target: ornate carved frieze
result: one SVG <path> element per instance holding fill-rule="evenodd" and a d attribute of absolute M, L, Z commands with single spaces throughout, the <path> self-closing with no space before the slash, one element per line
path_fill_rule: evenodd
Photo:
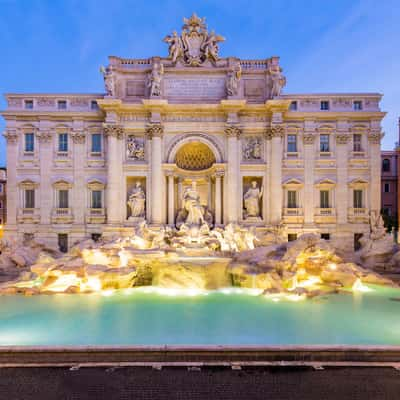
<path fill-rule="evenodd" d="M 214 34 L 214 31 L 208 32 L 205 21 L 205 18 L 199 18 L 195 13 L 188 19 L 184 18 L 184 25 L 183 25 L 180 37 L 175 30 L 172 35 L 166 36 L 163 41 L 169 44 L 169 53 L 168 58 L 174 63 L 180 61 L 189 66 L 198 66 L 209 60 L 214 63 L 219 59 L 218 52 L 219 48 L 218 43 L 225 40 L 222 36 Z"/>
<path fill-rule="evenodd" d="M 122 126 L 121 125 L 111 124 L 104 124 L 103 127 L 105 136 L 110 136 L 114 137 L 118 139 L 122 139 L 124 132 L 124 130 Z"/>
<path fill-rule="evenodd" d="M 164 132 L 164 128 L 162 124 L 160 123 L 151 123 L 146 126 L 146 137 L 147 135 L 148 139 L 152 139 L 154 137 L 162 137 Z"/>
<path fill-rule="evenodd" d="M 18 134 L 16 130 L 9 130 L 11 129 L 4 131 L 3 136 L 6 138 L 7 142 L 8 143 L 16 143 L 18 140 Z"/>
<path fill-rule="evenodd" d="M 335 136 L 337 145 L 338 144 L 347 144 L 350 140 L 350 135 L 345 133 L 336 133 Z"/>
<path fill-rule="evenodd" d="M 252 137 L 247 137 L 242 140 L 242 159 L 245 161 L 258 161 L 262 159 L 262 140 L 260 137 L 254 136 Z"/>
<path fill-rule="evenodd" d="M 303 134 L 303 143 L 306 144 L 313 144 L 315 141 L 316 136 L 313 134 L 309 132 Z"/>
<path fill-rule="evenodd" d="M 51 141 L 52 137 L 53 136 L 51 131 L 37 131 L 36 135 L 39 141 L 39 142 L 43 143 L 47 143 Z"/>
<path fill-rule="evenodd" d="M 37 99 L 37 105 L 40 107 L 54 107 L 55 105 L 55 100 L 51 98 L 42 97 Z"/>
<path fill-rule="evenodd" d="M 225 126 L 225 130 L 224 131 L 227 137 L 229 138 L 234 137 L 239 138 L 242 132 L 241 128 L 237 125 L 230 124 L 226 124 Z"/>
<path fill-rule="evenodd" d="M 221 115 L 205 115 L 197 114 L 193 113 L 195 114 L 190 114 L 186 115 L 178 114 L 166 115 L 163 117 L 163 121 L 168 122 L 220 122 L 225 121 L 225 116 Z"/>
<path fill-rule="evenodd" d="M 380 142 L 382 138 L 384 135 L 380 130 L 374 130 L 369 133 L 368 132 L 367 138 L 368 136 L 368 141 L 372 144 L 380 144 Z"/>
<path fill-rule="evenodd" d="M 127 136 L 126 147 L 127 155 L 128 159 L 135 161 L 144 161 L 145 157 L 145 145 L 144 138 L 140 137 L 136 137 L 132 135 L 128 135 L 130 136 Z"/>
<path fill-rule="evenodd" d="M 71 137 L 73 142 L 77 144 L 82 144 L 85 142 L 85 138 L 86 136 L 84 131 L 82 130 L 75 130 L 71 132 Z"/>

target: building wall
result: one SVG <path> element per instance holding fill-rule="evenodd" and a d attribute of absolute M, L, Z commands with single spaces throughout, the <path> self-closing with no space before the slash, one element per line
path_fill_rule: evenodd
<path fill-rule="evenodd" d="M 381 158 L 382 161 L 381 166 L 381 184 L 382 182 L 381 204 L 382 212 L 390 216 L 394 216 L 397 214 L 398 204 L 398 159 L 398 155 L 396 151 L 381 151 Z M 385 163 L 389 166 L 389 170 L 385 172 L 384 167 Z M 383 160 L 388 160 L 387 162 Z"/>

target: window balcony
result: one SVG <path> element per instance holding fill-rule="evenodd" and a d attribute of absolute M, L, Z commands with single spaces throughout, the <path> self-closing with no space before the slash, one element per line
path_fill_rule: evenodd
<path fill-rule="evenodd" d="M 288 223 L 303 223 L 304 219 L 303 208 L 283 208 L 283 222 Z"/>
<path fill-rule="evenodd" d="M 86 223 L 91 224 L 101 224 L 106 222 L 106 215 L 105 208 L 88 208 L 87 210 L 86 219 Z"/>
<path fill-rule="evenodd" d="M 17 217 L 17 221 L 20 223 L 39 223 L 40 221 L 40 213 L 39 209 L 35 208 L 20 208 L 18 211 Z"/>
<path fill-rule="evenodd" d="M 336 221 L 336 209 L 334 208 L 315 208 L 314 213 L 314 221 L 317 223 L 335 223 Z"/>
<path fill-rule="evenodd" d="M 51 219 L 52 223 L 61 224 L 65 224 L 72 223 L 73 221 L 72 209 L 70 208 L 54 208 L 52 212 L 52 214 Z"/>
<path fill-rule="evenodd" d="M 369 209 L 365 208 L 349 208 L 348 211 L 348 218 L 350 222 L 357 223 L 368 223 L 369 221 Z"/>

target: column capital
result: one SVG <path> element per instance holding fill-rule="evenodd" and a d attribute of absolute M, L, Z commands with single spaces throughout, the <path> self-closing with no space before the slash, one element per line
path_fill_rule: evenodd
<path fill-rule="evenodd" d="M 368 133 L 367 138 L 368 136 L 368 141 L 372 144 L 380 144 L 380 142 L 384 135 L 384 134 L 380 129 L 378 130 L 370 130 L 372 131 Z"/>
<path fill-rule="evenodd" d="M 123 138 L 124 130 L 123 126 L 115 124 L 103 124 L 104 133 L 107 137 L 108 136 L 114 137 L 118 139 L 122 139 Z"/>
<path fill-rule="evenodd" d="M 269 127 L 266 130 L 264 134 L 265 138 L 268 140 L 272 139 L 273 137 L 277 137 L 281 138 L 283 137 L 285 132 L 285 128 L 284 124 L 274 124 Z"/>
<path fill-rule="evenodd" d="M 36 132 L 36 136 L 38 139 L 40 143 L 46 143 L 50 142 L 53 136 L 53 134 L 50 130 L 43 131 L 40 130 Z"/>
<path fill-rule="evenodd" d="M 234 137 L 239 138 L 242 132 L 242 130 L 238 124 L 226 124 L 224 130 L 225 133 L 228 138 L 230 138 Z"/>
<path fill-rule="evenodd" d="M 148 139 L 150 139 L 150 140 L 155 137 L 162 137 L 164 132 L 164 127 L 161 123 L 157 122 L 158 123 L 151 123 L 147 124 L 146 128 L 146 132 L 145 132 Z"/>
<path fill-rule="evenodd" d="M 75 144 L 83 144 L 85 141 L 86 135 L 82 128 L 78 130 L 76 129 L 71 132 L 71 136 L 72 140 Z"/>
<path fill-rule="evenodd" d="M 6 139 L 8 144 L 9 143 L 17 143 L 18 139 L 18 133 L 16 129 L 8 129 L 4 131 L 3 135 Z"/>
<path fill-rule="evenodd" d="M 303 135 L 303 143 L 306 144 L 313 144 L 315 141 L 316 136 L 310 132 L 305 132 Z"/>
<path fill-rule="evenodd" d="M 347 144 L 350 140 L 350 135 L 345 133 L 341 133 L 339 132 L 335 134 L 336 142 L 338 144 Z"/>

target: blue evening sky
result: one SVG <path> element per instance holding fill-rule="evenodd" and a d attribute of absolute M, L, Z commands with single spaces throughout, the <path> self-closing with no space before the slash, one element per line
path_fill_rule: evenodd
<path fill-rule="evenodd" d="M 292 0 L 226 0 L 216 1 L 168 0 L 164 1 L 150 0 L 123 1 L 117 0 L 0 0 L 0 92 L 103 92 L 103 80 L 98 67 L 106 64 L 108 55 L 143 58 L 155 55 L 166 55 L 167 46 L 160 40 L 174 29 L 180 30 L 183 16 L 189 17 L 193 11 L 207 19 L 208 26 L 227 38 L 220 48 L 221 56 L 237 56 L 243 58 L 264 58 L 279 55 L 288 83 L 283 93 L 374 92 L 384 93 L 381 109 L 388 112 L 382 125 L 386 135 L 383 141 L 383 149 L 392 149 L 398 135 L 397 119 L 400 114 L 400 0 L 312 0 L 308 1 Z M 5 165 L 5 142 L 0 138 L 0 165 Z M 0 108 L 5 109 L 5 101 L 1 97 Z M 0 131 L 4 131 L 4 122 L 1 118 Z"/>

